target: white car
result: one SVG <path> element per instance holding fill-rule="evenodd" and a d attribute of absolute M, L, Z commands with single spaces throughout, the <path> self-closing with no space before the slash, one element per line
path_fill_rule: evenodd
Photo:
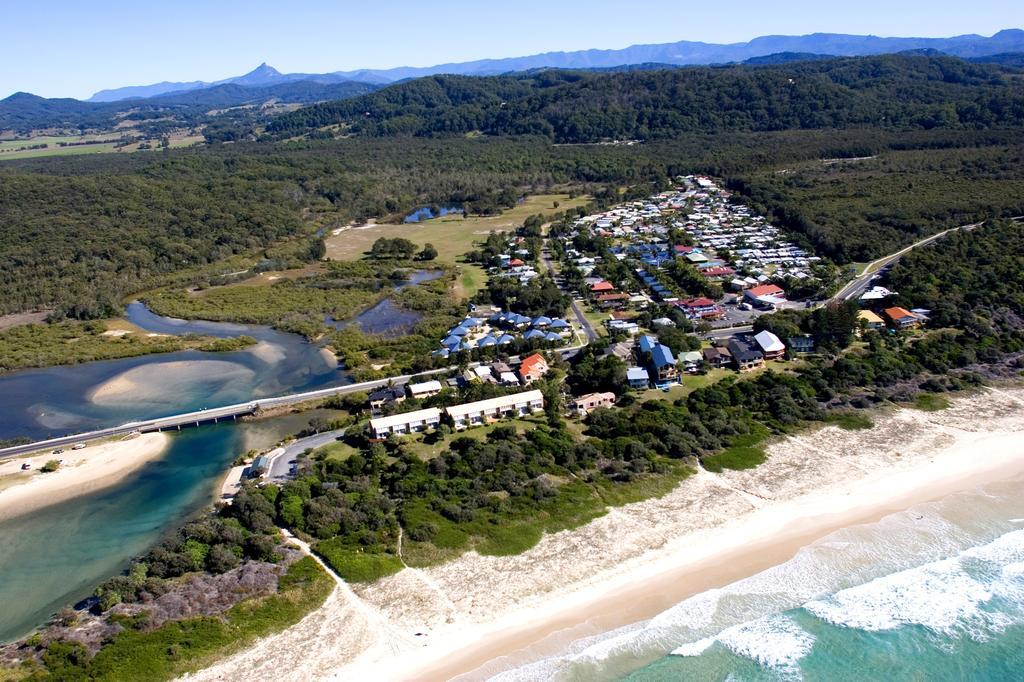
<path fill-rule="evenodd" d="M 85 448 L 87 444 L 79 442 L 81 443 L 76 443 L 72 448 L 72 450 L 80 450 Z"/>

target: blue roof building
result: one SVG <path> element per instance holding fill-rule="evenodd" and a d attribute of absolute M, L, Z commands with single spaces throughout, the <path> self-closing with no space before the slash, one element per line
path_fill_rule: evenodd
<path fill-rule="evenodd" d="M 450 348 L 453 346 L 457 347 L 462 341 L 461 337 L 452 335 L 444 339 L 440 344 L 444 346 Z"/>
<path fill-rule="evenodd" d="M 545 337 L 545 340 L 553 342 L 559 342 L 559 343 L 563 341 L 562 337 L 558 334 L 554 332 L 548 332 Z"/>
<path fill-rule="evenodd" d="M 648 335 L 639 336 L 638 342 L 639 348 L 642 353 L 651 353 L 658 344 L 657 340 L 655 337 Z"/>
<path fill-rule="evenodd" d="M 532 320 L 532 326 L 537 327 L 542 327 L 550 325 L 552 321 L 550 317 L 544 316 L 538 316 Z"/>
<path fill-rule="evenodd" d="M 460 325 L 450 330 L 450 335 L 461 336 L 465 336 L 470 334 L 471 330 L 465 326 Z"/>
<path fill-rule="evenodd" d="M 662 344 L 657 344 L 652 352 L 652 361 L 657 370 L 670 365 L 674 367 L 676 364 L 676 360 L 670 348 Z"/>
<path fill-rule="evenodd" d="M 497 339 L 497 343 L 500 345 L 506 345 L 514 342 L 516 338 L 509 334 L 504 334 Z"/>
<path fill-rule="evenodd" d="M 545 339 L 545 332 L 541 331 L 537 329 L 531 329 L 524 333 L 523 338 L 528 340 L 539 339 Z"/>
<path fill-rule="evenodd" d="M 549 327 L 551 329 L 566 329 L 571 328 L 569 324 L 566 320 L 559 318 L 553 318 Z"/>
<path fill-rule="evenodd" d="M 484 347 L 493 346 L 497 345 L 497 340 L 492 336 L 488 335 L 478 341 L 477 346 L 480 347 Z"/>

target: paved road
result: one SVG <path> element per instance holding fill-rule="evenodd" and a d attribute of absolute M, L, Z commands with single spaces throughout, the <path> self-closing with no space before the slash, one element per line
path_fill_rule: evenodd
<path fill-rule="evenodd" d="M 279 448 L 280 452 L 272 456 L 267 475 L 268 479 L 274 481 L 287 480 L 290 476 L 291 462 L 308 449 L 315 449 L 336 441 L 345 434 L 345 429 L 341 429 L 322 433 L 298 439 L 282 448 Z"/>
<path fill-rule="evenodd" d="M 837 292 L 829 301 L 842 301 L 857 297 L 866 289 L 874 276 L 882 269 L 893 263 L 907 253 L 914 249 L 932 242 L 948 234 L 962 229 L 971 230 L 983 224 L 984 221 L 948 229 L 918 241 L 898 251 L 871 262 L 865 268 L 863 274 L 851 281 Z"/>
<path fill-rule="evenodd" d="M 301 403 L 313 400 L 360 391 L 366 391 L 390 385 L 402 386 L 414 376 L 445 374 L 454 371 L 454 366 L 419 373 L 415 375 L 406 375 L 270 398 L 261 399 L 215 408 L 174 415 L 148 420 L 131 422 L 114 427 L 55 438 L 23 445 L 0 449 L 0 458 L 59 447 L 79 442 L 93 440 L 140 431 L 146 432 L 169 429 L 234 418 L 239 415 L 250 414 L 259 410 Z"/>
<path fill-rule="evenodd" d="M 587 343 L 591 343 L 597 341 L 600 337 L 590 322 L 585 316 L 577 301 L 573 299 L 570 307 L 577 321 L 587 337 Z M 551 263 L 549 253 L 546 248 L 541 251 L 540 260 L 545 269 L 555 277 L 556 271 Z"/>

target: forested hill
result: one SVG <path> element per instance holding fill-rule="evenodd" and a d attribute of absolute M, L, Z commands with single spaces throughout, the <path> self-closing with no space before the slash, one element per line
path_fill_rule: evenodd
<path fill-rule="evenodd" d="M 211 119 L 210 110 L 265 103 L 271 101 L 282 103 L 307 103 L 326 100 L 337 100 L 372 92 L 377 86 L 360 82 L 322 83 L 311 81 L 295 81 L 268 86 L 252 87 L 235 84 L 225 84 L 203 89 L 164 94 L 146 99 L 137 99 L 112 102 L 87 102 L 69 98 L 49 99 L 22 92 L 16 93 L 0 101 L 0 130 L 10 130 L 20 133 L 43 129 L 111 130 L 126 117 L 147 121 L 171 121 L 172 125 L 195 124 Z"/>
<path fill-rule="evenodd" d="M 978 64 L 943 56 L 891 55 L 757 66 L 751 65 L 605 73 L 548 70 L 535 73 L 495 77 L 434 76 L 398 84 L 362 97 L 310 106 L 275 118 L 267 128 L 271 136 L 281 138 L 305 134 L 329 125 L 347 124 L 351 133 L 369 136 L 411 135 L 436 136 L 479 132 L 490 135 L 541 134 L 564 144 L 616 139 L 650 139 L 670 137 L 684 132 L 739 130 L 755 131 L 872 126 L 913 129 L 1010 126 L 1024 124 L 1024 75 L 998 65 Z"/>

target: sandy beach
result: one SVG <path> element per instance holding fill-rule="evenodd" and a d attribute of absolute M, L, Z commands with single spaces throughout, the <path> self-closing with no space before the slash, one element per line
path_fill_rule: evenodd
<path fill-rule="evenodd" d="M 486 557 L 471 553 L 434 568 L 405 570 L 376 584 L 335 591 L 322 608 L 285 632 L 274 635 L 190 679 L 237 680 L 270 676 L 283 680 L 380 678 L 389 679 L 481 679 L 556 651 L 568 641 L 650 618 L 688 596 L 741 579 L 791 558 L 800 548 L 840 528 L 879 519 L 889 513 L 994 482 L 1024 479 L 1024 388 L 1002 388 L 957 397 L 950 408 L 935 413 L 904 409 L 875 414 L 873 429 L 849 432 L 830 425 L 770 444 L 768 462 L 755 470 L 713 474 L 701 471 L 662 498 L 620 507 L 579 529 L 547 535 L 531 550 L 513 557 Z"/>
<path fill-rule="evenodd" d="M 217 391 L 235 382 L 251 382 L 255 372 L 245 366 L 225 360 L 190 360 L 154 363 L 129 369 L 111 378 L 93 389 L 88 396 L 93 403 L 103 405 L 112 405 L 146 403 L 151 404 L 174 404 L 175 397 L 187 393 L 201 382 L 208 382 L 211 387 L 208 391 L 211 402 L 217 400 Z M 273 347 L 266 344 L 265 349 L 272 354 L 269 361 L 275 360 Z"/>
<path fill-rule="evenodd" d="M 67 449 L 58 456 L 47 452 L 28 457 L 14 458 L 0 461 L 0 520 L 17 516 L 91 492 L 112 486 L 147 463 L 160 457 L 167 447 L 169 437 L 162 433 L 148 433 L 126 440 L 109 441 L 91 444 L 80 450 Z M 39 468 L 52 459 L 62 460 L 60 468 L 55 472 L 41 473 Z M 32 468 L 25 472 L 21 467 L 26 462 Z"/>

